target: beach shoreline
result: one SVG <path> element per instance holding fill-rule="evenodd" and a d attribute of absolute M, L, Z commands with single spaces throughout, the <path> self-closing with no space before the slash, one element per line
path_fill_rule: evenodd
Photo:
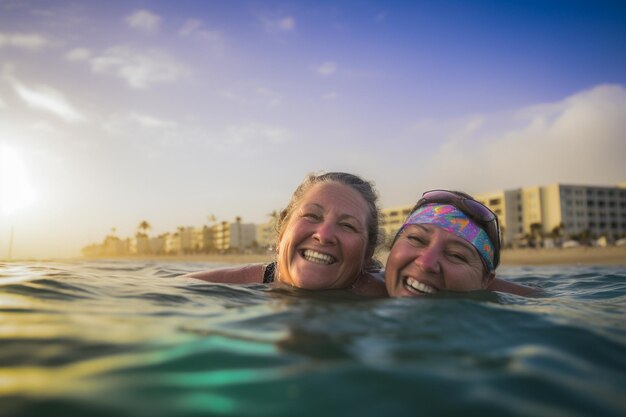
<path fill-rule="evenodd" d="M 538 249 L 527 248 L 525 249 L 509 249 L 501 251 L 501 265 L 519 266 L 520 265 L 577 265 L 581 264 L 588 265 L 626 265 L 626 246 L 614 247 L 580 247 L 563 249 L 564 248 Z"/>
<path fill-rule="evenodd" d="M 502 251 L 501 266 L 540 265 L 626 265 L 626 247 L 582 247 L 562 249 L 555 248 L 551 249 L 506 249 Z M 274 254 L 269 252 L 265 254 L 205 254 L 171 255 L 152 256 L 148 255 L 131 255 L 116 257 L 85 257 L 69 259 L 24 259 L 0 260 L 2 262 L 47 261 L 98 260 L 111 260 L 169 262 L 207 262 L 229 264 L 267 263 L 274 260 Z M 386 260 L 388 252 L 381 249 L 376 256 L 383 264 Z"/>

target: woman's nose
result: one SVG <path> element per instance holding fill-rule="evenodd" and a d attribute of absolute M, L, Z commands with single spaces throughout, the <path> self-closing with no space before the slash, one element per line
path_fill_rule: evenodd
<path fill-rule="evenodd" d="M 313 237 L 323 244 L 327 244 L 334 243 L 336 239 L 335 228 L 332 222 L 324 221 L 318 224 Z"/>
<path fill-rule="evenodd" d="M 441 249 L 435 245 L 431 245 L 421 249 L 420 252 L 414 261 L 426 272 L 431 273 L 438 273 L 440 270 L 440 264 L 442 253 Z"/>

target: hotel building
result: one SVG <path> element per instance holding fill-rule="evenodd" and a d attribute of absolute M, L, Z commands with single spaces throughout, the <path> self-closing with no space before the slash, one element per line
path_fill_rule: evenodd
<path fill-rule="evenodd" d="M 498 216 L 502 229 L 503 246 L 513 246 L 527 243 L 527 239 L 537 239 L 552 238 L 561 240 L 575 238 L 595 238 L 604 237 L 609 241 L 614 241 L 626 235 L 626 183 L 615 186 L 597 186 L 552 184 L 544 186 L 534 186 L 473 195 L 476 199 L 491 208 Z M 394 236 L 413 205 L 382 209 L 382 227 L 388 236 Z"/>

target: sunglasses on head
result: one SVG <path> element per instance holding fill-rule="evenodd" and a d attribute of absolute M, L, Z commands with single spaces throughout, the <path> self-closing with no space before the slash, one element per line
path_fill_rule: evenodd
<path fill-rule="evenodd" d="M 414 207 L 412 211 L 427 204 L 435 203 L 452 205 L 463 212 L 485 230 L 494 247 L 494 268 L 499 265 L 501 238 L 501 231 L 497 215 L 487 207 L 466 194 L 459 192 L 444 190 L 432 190 L 424 193 L 421 198 Z"/>

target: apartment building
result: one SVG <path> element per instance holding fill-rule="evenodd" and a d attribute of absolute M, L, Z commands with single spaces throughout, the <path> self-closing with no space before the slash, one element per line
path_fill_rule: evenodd
<path fill-rule="evenodd" d="M 250 248 L 258 244 L 256 239 L 257 235 L 257 228 L 255 224 L 238 222 L 230 223 L 224 221 L 211 226 L 213 246 L 216 250 L 221 252 L 230 251 L 242 251 Z"/>
<path fill-rule="evenodd" d="M 626 187 L 620 185 L 616 187 L 555 184 L 544 186 L 535 186 L 486 194 L 479 194 L 474 197 L 491 208 L 499 217 L 503 231 L 503 244 L 513 245 L 533 236 L 566 239 L 585 236 L 589 238 L 605 237 L 610 241 L 618 239 L 626 234 Z"/>
<path fill-rule="evenodd" d="M 626 235 L 626 182 L 613 187 L 605 186 L 567 185 L 558 183 L 544 186 L 534 186 L 477 194 L 474 197 L 497 214 L 502 230 L 503 246 L 512 246 L 525 243 L 530 239 L 539 239 L 550 238 L 564 240 L 574 238 L 595 238 L 604 237 L 609 241 L 616 240 Z M 393 237 L 409 213 L 412 205 L 382 209 L 381 227 L 388 237 Z"/>
<path fill-rule="evenodd" d="M 389 240 L 393 238 L 403 223 L 407 216 L 408 216 L 413 205 L 398 206 L 391 208 L 381 209 L 381 213 L 380 228 L 385 232 L 385 239 L 391 243 Z"/>
<path fill-rule="evenodd" d="M 261 247 L 271 249 L 276 245 L 277 234 L 276 225 L 276 221 L 273 220 L 271 221 L 257 226 L 257 233 L 256 240 L 260 248 Z"/>

